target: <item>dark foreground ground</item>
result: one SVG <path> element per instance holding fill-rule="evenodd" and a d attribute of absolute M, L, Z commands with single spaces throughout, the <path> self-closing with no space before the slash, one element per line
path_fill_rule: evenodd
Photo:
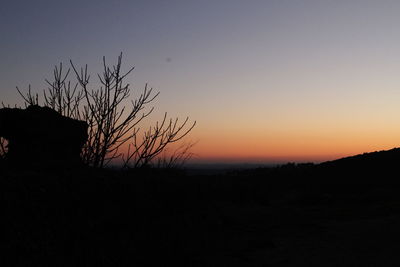
<path fill-rule="evenodd" d="M 215 176 L 187 176 L 179 172 L 151 170 L 144 172 L 128 172 L 83 170 L 60 173 L 55 171 L 2 171 L 0 181 L 1 199 L 3 207 L 1 214 L 2 235 L 1 240 L 1 266 L 400 266 L 400 187 L 397 160 L 373 161 L 353 159 L 345 162 L 337 162 L 318 165 L 289 165 L 272 169 L 260 169 Z"/>

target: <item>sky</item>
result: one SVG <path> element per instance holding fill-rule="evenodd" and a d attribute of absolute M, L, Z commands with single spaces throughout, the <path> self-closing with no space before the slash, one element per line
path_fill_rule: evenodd
<path fill-rule="evenodd" d="M 310 161 L 317 162 L 365 152 L 388 149 L 399 146 L 400 128 L 400 1 L 378 0 L 262 0 L 237 0 L 103 1 L 99 0 L 77 1 L 33 1 L 3 0 L 0 6 L 0 101 L 13 105 L 22 103 L 14 87 L 24 90 L 31 84 L 33 90 L 40 91 L 46 87 L 44 80 L 51 78 L 53 67 L 61 62 L 67 65 L 70 59 L 78 66 L 88 64 L 89 71 L 94 74 L 100 71 L 102 55 L 112 64 L 123 51 L 124 67 L 136 66 L 128 80 L 133 91 L 140 92 L 146 83 L 161 93 L 156 102 L 152 119 L 158 119 L 166 110 L 170 116 L 183 119 L 187 116 L 198 123 L 187 140 L 198 143 L 193 149 L 195 160 L 205 162 L 261 162 Z"/>

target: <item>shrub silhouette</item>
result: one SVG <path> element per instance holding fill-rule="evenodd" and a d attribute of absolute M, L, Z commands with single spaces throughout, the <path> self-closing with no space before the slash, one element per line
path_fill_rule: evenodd
<path fill-rule="evenodd" d="M 88 126 L 86 122 L 72 119 L 61 115 L 51 108 L 35 106 L 30 106 L 25 109 L 13 108 L 4 108 L 0 109 L 0 135 L 8 140 L 7 152 L 4 156 L 7 162 L 24 166 L 32 164 L 49 165 L 57 164 L 67 166 L 76 165 L 80 163 L 80 153 L 84 144 L 87 140 L 87 134 Z"/>
<path fill-rule="evenodd" d="M 6 154 L 8 151 L 8 142 L 5 138 L 1 137 L 0 138 L 0 160 L 4 159 Z"/>

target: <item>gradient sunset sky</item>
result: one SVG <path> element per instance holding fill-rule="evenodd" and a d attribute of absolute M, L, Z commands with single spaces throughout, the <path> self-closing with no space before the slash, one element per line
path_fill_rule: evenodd
<path fill-rule="evenodd" d="M 135 66 L 135 70 L 128 80 L 134 90 L 141 90 L 146 82 L 161 93 L 155 104 L 154 119 L 167 110 L 170 116 L 183 118 L 187 116 L 198 122 L 189 139 L 198 142 L 193 150 L 198 161 L 265 162 L 300 161 L 322 161 L 344 156 L 400 146 L 400 1 L 370 0 L 275 0 L 251 1 L 238 0 L 100 1 L 33 1 L 3 0 L 0 6 L 0 101 L 11 104 L 22 104 L 14 86 L 24 89 L 30 84 L 38 91 L 46 87 L 44 79 L 51 78 L 53 66 L 61 62 L 67 64 L 70 58 L 77 65 L 87 64 L 93 74 L 100 71 L 102 55 L 112 64 L 122 50 L 126 67 Z"/>

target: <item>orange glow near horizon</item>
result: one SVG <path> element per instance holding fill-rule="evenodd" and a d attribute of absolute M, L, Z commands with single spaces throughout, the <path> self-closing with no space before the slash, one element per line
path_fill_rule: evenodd
<path fill-rule="evenodd" d="M 316 163 L 331 160 L 363 153 L 390 149 L 398 146 L 398 138 L 400 135 L 400 129 L 388 133 L 377 130 L 373 131 L 361 130 L 344 130 L 333 132 L 326 131 L 321 133 L 316 130 L 306 132 L 302 131 L 294 132 L 244 132 L 229 133 L 214 135 L 210 132 L 204 131 L 200 132 L 197 128 L 190 137 L 180 143 L 177 143 L 170 146 L 167 152 L 171 152 L 179 146 L 186 142 L 191 141 L 198 143 L 190 150 L 195 154 L 190 162 L 227 163 L 267 163 L 304 162 L 312 162 Z"/>
<path fill-rule="evenodd" d="M 234 133 L 230 132 L 216 136 L 206 132 L 196 133 L 199 141 L 197 145 L 192 149 L 195 155 L 194 160 L 202 161 L 231 162 L 257 162 L 261 163 L 278 162 L 318 162 L 335 159 L 362 153 L 390 149 L 398 146 L 398 139 L 400 135 L 400 129 L 393 129 L 387 132 L 379 129 L 342 129 L 319 131 L 315 128 L 308 131 L 299 130 L 296 132 L 284 131 L 280 132 L 268 131 L 258 131 L 238 132 Z"/>
<path fill-rule="evenodd" d="M 191 150 L 194 155 L 190 162 L 260 163 L 311 162 L 321 162 L 373 151 L 387 150 L 399 146 L 400 125 L 397 121 L 396 112 L 393 105 L 379 107 L 380 109 L 374 112 L 361 109 L 353 109 L 351 105 L 338 111 L 327 111 L 315 114 L 299 107 L 299 112 L 283 112 L 278 116 L 268 118 L 268 113 L 253 117 L 243 112 L 234 116 L 222 111 L 217 114 L 208 114 L 207 111 L 203 112 L 201 118 L 196 118 L 198 123 L 191 133 L 183 140 L 170 146 L 167 152 L 171 152 L 180 145 L 186 142 L 195 142 L 196 144 Z M 290 106 L 289 111 L 295 109 Z"/>

